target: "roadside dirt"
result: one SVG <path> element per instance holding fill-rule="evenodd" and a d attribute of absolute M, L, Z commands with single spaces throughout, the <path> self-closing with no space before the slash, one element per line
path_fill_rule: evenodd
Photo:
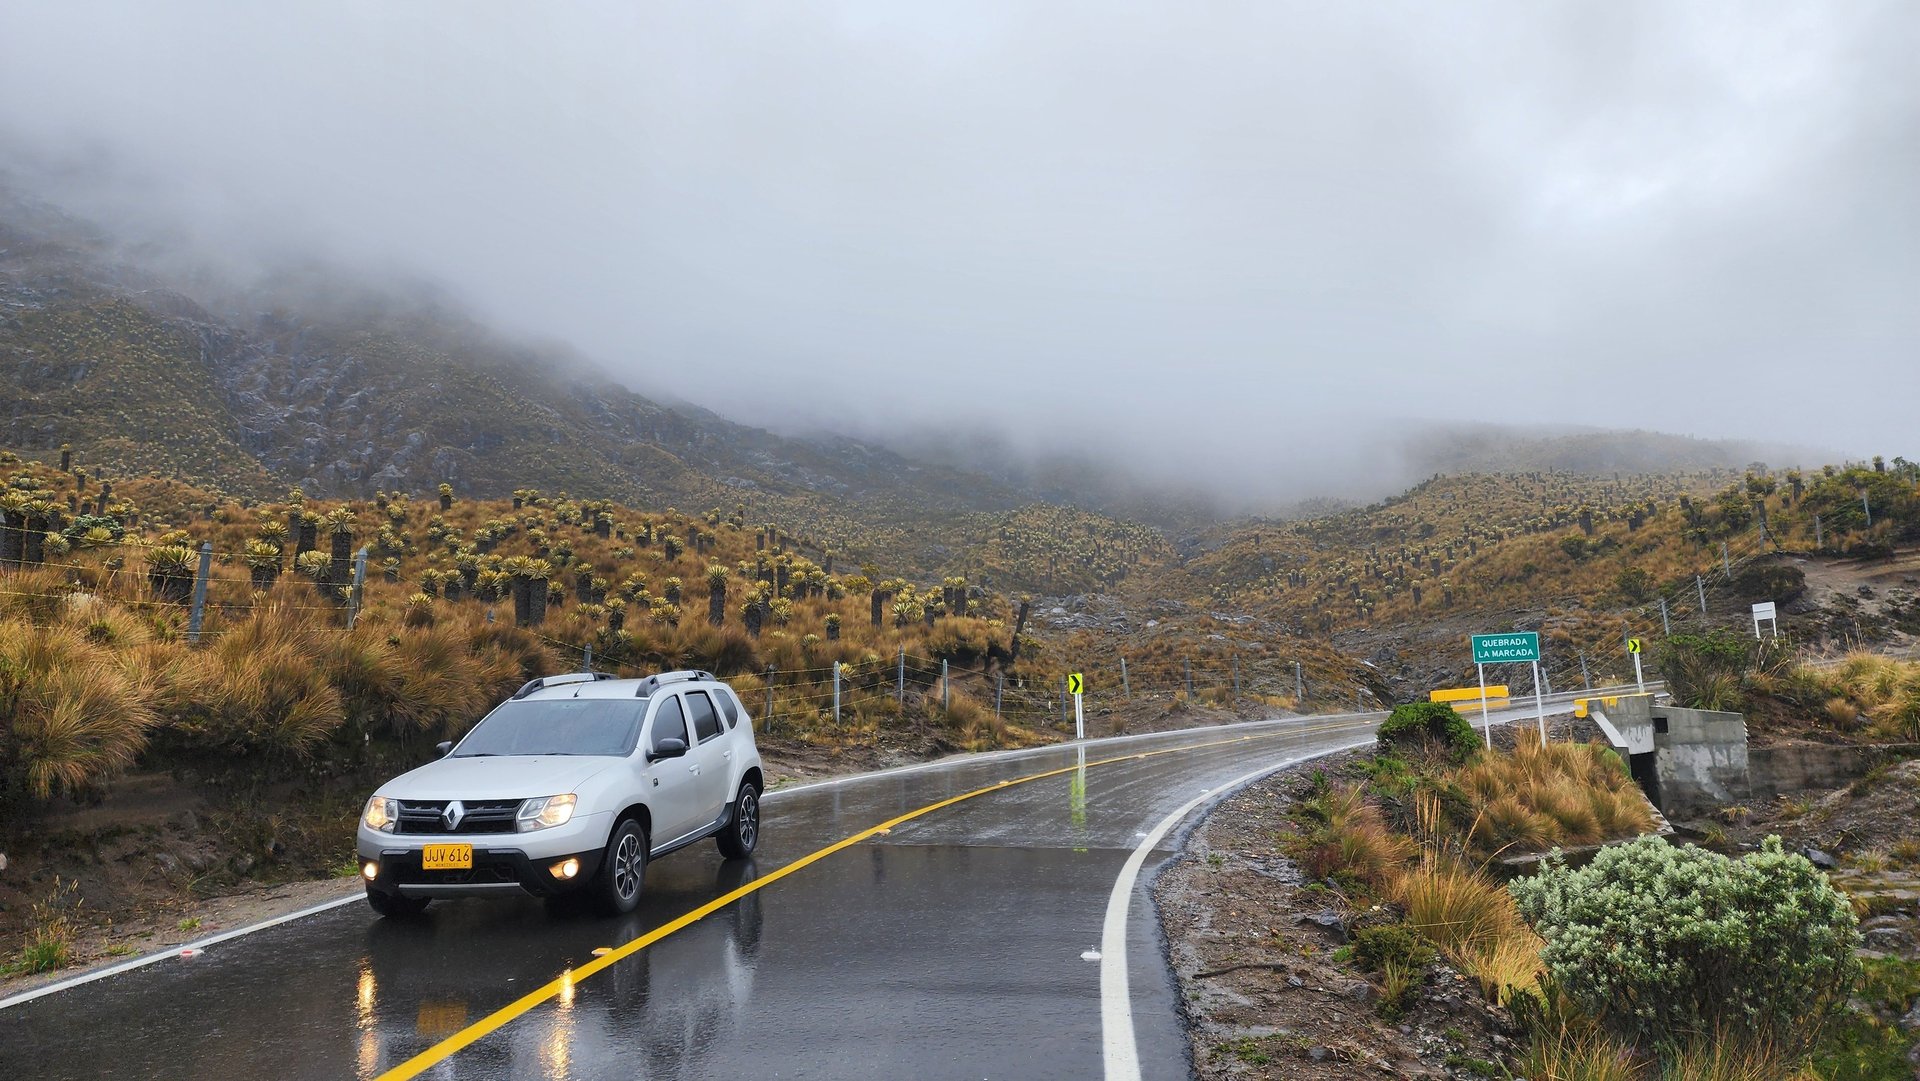
<path fill-rule="evenodd" d="M 1470 982 L 1439 961 L 1427 967 L 1400 1017 L 1382 1018 L 1379 989 L 1350 962 L 1335 959 L 1354 916 L 1329 889 L 1304 880 L 1297 866 L 1280 854 L 1281 839 L 1295 827 L 1283 815 L 1289 805 L 1306 794 L 1315 769 L 1333 773 L 1356 756 L 1349 754 L 1315 761 L 1261 781 L 1224 800 L 1187 838 L 1182 854 L 1155 882 L 1154 893 L 1192 1042 L 1194 1076 L 1202 1081 L 1283 1077 L 1293 1081 L 1346 1081 L 1357 1077 L 1437 1078 L 1506 1076 L 1497 1064 L 1510 1045 L 1510 1025 L 1503 1013 L 1487 1005 Z"/>
<path fill-rule="evenodd" d="M 1870 561 L 1783 557 L 1782 561 L 1803 571 L 1808 591 L 1789 608 L 1789 613 L 1809 613 L 1813 624 L 1807 628 L 1810 644 L 1822 652 L 1842 652 L 1851 648 L 1866 648 L 1898 654 L 1912 651 L 1920 642 L 1920 548 L 1898 552 L 1892 558 Z"/>

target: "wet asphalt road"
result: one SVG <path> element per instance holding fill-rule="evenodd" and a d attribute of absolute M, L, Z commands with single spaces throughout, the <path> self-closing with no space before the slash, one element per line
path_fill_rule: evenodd
<path fill-rule="evenodd" d="M 997 791 L 945 808 L 826 858 L 610 966 L 427 1071 L 432 1078 L 695 1078 L 970 1079 L 1102 1077 L 1099 964 L 1080 955 L 1098 946 L 1109 891 L 1127 854 L 1160 819 L 1204 790 L 1256 769 L 1369 739 L 1379 715 L 1304 719 L 1095 742 L 1084 750 L 1088 760 L 1180 746 L 1179 752 L 1106 764 Z M 575 966 L 780 866 L 908 810 L 999 781 L 1075 764 L 1072 746 L 926 767 L 771 794 L 765 802 L 765 834 L 754 859 L 728 865 L 705 843 L 650 864 L 644 905 L 627 918 L 553 917 L 536 901 L 440 901 L 420 921 L 381 921 L 359 902 L 212 947 L 195 960 L 169 960 L 0 1011 L 0 1075 L 9 1078 L 373 1078 Z M 1190 1068 L 1173 985 L 1143 882 L 1131 907 L 1128 970 L 1144 1078 L 1187 1077 Z"/>

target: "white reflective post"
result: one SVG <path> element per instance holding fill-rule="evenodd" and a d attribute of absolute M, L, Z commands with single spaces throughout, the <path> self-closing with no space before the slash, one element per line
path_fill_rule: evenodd
<path fill-rule="evenodd" d="M 1543 747 L 1547 740 L 1547 732 L 1544 717 L 1544 706 L 1539 665 L 1537 658 L 1532 664 L 1533 672 L 1537 719 L 1540 735 Z"/>
<path fill-rule="evenodd" d="M 1484 736 L 1488 747 L 1492 747 L 1489 710 L 1484 670 L 1484 664 L 1477 664 L 1476 667 L 1478 671 Z"/>
<path fill-rule="evenodd" d="M 1084 727 L 1083 694 L 1076 692 L 1073 696 L 1075 717 L 1076 735 L 1076 740 L 1084 740 Z"/>

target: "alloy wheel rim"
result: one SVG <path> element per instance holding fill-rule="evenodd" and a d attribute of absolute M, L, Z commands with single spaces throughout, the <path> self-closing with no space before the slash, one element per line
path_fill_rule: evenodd
<path fill-rule="evenodd" d="M 638 860 L 639 840 L 634 834 L 627 834 L 621 840 L 616 850 L 614 864 L 614 884 L 617 892 L 623 899 L 632 897 L 638 891 Z"/>
<path fill-rule="evenodd" d="M 749 789 L 741 797 L 739 812 L 739 839 L 744 847 L 752 847 L 757 837 L 757 796 Z"/>

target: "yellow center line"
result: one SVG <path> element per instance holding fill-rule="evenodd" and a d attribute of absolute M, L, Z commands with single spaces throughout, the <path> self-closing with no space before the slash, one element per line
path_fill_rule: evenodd
<path fill-rule="evenodd" d="M 509 1003 L 377 1077 L 375 1081 L 408 1081 L 448 1058 L 589 977 L 753 893 L 842 850 L 891 831 L 896 826 L 981 795 L 1002 791 L 1007 787 L 1073 773 L 1083 767 L 1077 764 L 1001 781 L 932 803 L 861 831 L 785 865 L 648 932 L 576 968 L 565 970 L 557 978 Z M 1227 745 L 1256 739 L 1300 735 L 1353 726 L 1358 719 L 1301 727 L 1101 759 L 1084 763 L 1087 768 Z"/>

